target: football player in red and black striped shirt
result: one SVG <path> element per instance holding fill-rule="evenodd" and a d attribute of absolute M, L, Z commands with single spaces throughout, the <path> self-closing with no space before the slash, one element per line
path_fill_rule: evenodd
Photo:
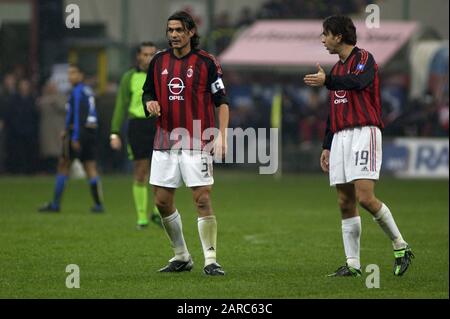
<path fill-rule="evenodd" d="M 228 102 L 222 77 L 222 69 L 216 59 L 206 51 L 198 49 L 199 39 L 194 20 L 188 13 L 181 11 L 169 16 L 167 24 L 167 36 L 170 48 L 156 54 L 151 62 L 143 89 L 143 98 L 144 110 L 147 116 L 157 116 L 155 137 L 153 147 L 150 182 L 155 188 L 155 201 L 163 220 L 164 227 L 171 241 L 175 255 L 160 272 L 170 272 L 191 271 L 193 263 L 184 240 L 180 216 L 174 202 L 175 190 L 184 183 L 193 190 L 193 195 L 198 213 L 198 228 L 205 258 L 204 273 L 208 275 L 224 275 L 224 271 L 216 261 L 216 249 L 217 225 L 211 203 L 210 194 L 213 182 L 212 167 L 212 153 L 220 158 L 225 156 L 227 146 L 226 141 L 226 130 L 229 118 Z M 220 134 L 215 140 L 207 131 L 215 128 L 215 116 L 217 108 Z M 213 149 L 209 148 L 213 143 Z"/>
<path fill-rule="evenodd" d="M 373 215 L 374 219 L 392 241 L 395 256 L 394 275 L 401 276 L 406 271 L 414 256 L 401 234 L 388 207 L 374 196 L 375 181 L 379 179 L 382 158 L 381 133 L 383 126 L 381 119 L 380 90 L 378 67 L 372 55 L 367 51 L 356 46 L 356 29 L 351 19 L 344 16 L 330 16 L 323 23 L 323 31 L 321 38 L 323 44 L 330 54 L 338 54 L 339 60 L 328 75 L 317 63 L 318 73 L 306 75 L 304 81 L 309 86 L 326 86 L 330 93 L 330 110 L 320 163 L 323 171 L 329 172 L 330 184 L 336 187 L 342 218 L 342 228 L 344 247 L 347 260 L 346 264 L 330 276 L 360 276 L 360 245 L 361 223 L 357 205 L 358 203 Z"/>

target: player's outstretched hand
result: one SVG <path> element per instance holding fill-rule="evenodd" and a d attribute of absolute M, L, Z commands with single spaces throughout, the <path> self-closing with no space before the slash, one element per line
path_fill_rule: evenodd
<path fill-rule="evenodd" d="M 320 165 L 323 171 L 327 173 L 328 171 L 329 173 L 329 163 L 330 151 L 326 149 L 324 149 L 321 154 L 320 161 Z"/>
<path fill-rule="evenodd" d="M 158 101 L 148 101 L 147 103 L 146 101 L 146 106 L 147 110 L 150 114 L 150 117 L 159 116 L 161 115 L 160 111 L 161 111 L 160 105 L 159 105 Z"/>
<path fill-rule="evenodd" d="M 326 74 L 322 67 L 321 67 L 319 63 L 317 63 L 316 66 L 317 66 L 318 72 L 313 74 L 309 74 L 305 75 L 304 80 L 305 84 L 315 87 L 323 86 L 325 84 Z"/>

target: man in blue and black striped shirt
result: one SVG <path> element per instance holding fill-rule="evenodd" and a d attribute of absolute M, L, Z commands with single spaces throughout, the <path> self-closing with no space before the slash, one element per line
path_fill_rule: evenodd
<path fill-rule="evenodd" d="M 78 158 L 82 163 L 88 177 L 92 195 L 95 204 L 90 211 L 95 212 L 102 212 L 103 210 L 100 179 L 98 175 L 96 164 L 95 155 L 97 147 L 97 136 L 98 120 L 95 107 L 95 100 L 93 92 L 91 88 L 83 83 L 84 76 L 83 72 L 78 65 L 70 65 L 68 71 L 69 81 L 73 87 L 69 98 L 65 130 L 62 134 L 63 142 L 63 148 L 62 155 L 59 160 L 53 201 L 39 209 L 40 212 L 58 212 L 60 209 L 60 204 L 65 185 L 68 178 L 71 164 L 74 159 Z"/>

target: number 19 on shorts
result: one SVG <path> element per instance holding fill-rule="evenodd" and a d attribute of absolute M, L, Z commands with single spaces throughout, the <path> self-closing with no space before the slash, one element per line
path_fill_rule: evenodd
<path fill-rule="evenodd" d="M 355 166 L 359 166 L 357 165 L 363 166 L 368 164 L 369 156 L 369 152 L 367 151 L 359 151 L 355 152 Z"/>

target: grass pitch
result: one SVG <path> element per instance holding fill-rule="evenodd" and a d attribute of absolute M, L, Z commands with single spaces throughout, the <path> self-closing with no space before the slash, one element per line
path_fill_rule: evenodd
<path fill-rule="evenodd" d="M 91 201 L 87 182 L 83 180 L 70 180 L 63 199 L 62 213 L 45 215 L 36 212 L 36 208 L 52 196 L 54 179 L 50 177 L 0 177 L 0 298 L 449 298 L 449 282 L 448 181 L 410 180 L 399 180 L 383 177 L 377 187 L 377 196 L 388 204 L 404 237 L 410 244 L 416 256 L 411 267 L 403 278 L 392 276 L 393 256 L 391 244 L 382 231 L 362 209 L 361 259 L 364 275 L 360 278 L 327 278 L 326 275 L 345 263 L 335 190 L 329 187 L 326 175 L 287 175 L 277 182 L 272 176 L 217 170 L 215 176 L 216 182 L 213 191 L 213 206 L 218 219 L 218 259 L 227 273 L 226 277 L 212 278 L 202 275 L 203 257 L 197 230 L 196 215 L 189 189 L 184 188 L 177 190 L 177 207 L 182 215 L 185 238 L 195 263 L 191 273 L 161 274 L 156 272 L 173 255 L 166 234 L 154 224 L 142 231 L 135 230 L 135 217 L 131 190 L 132 176 L 103 176 L 106 213 L 96 215 L 89 212 Z M 377 264 L 380 270 L 380 289 L 367 289 L 365 269 L 367 264 Z M 66 289 L 67 264 L 77 264 L 80 269 L 80 289 Z"/>

